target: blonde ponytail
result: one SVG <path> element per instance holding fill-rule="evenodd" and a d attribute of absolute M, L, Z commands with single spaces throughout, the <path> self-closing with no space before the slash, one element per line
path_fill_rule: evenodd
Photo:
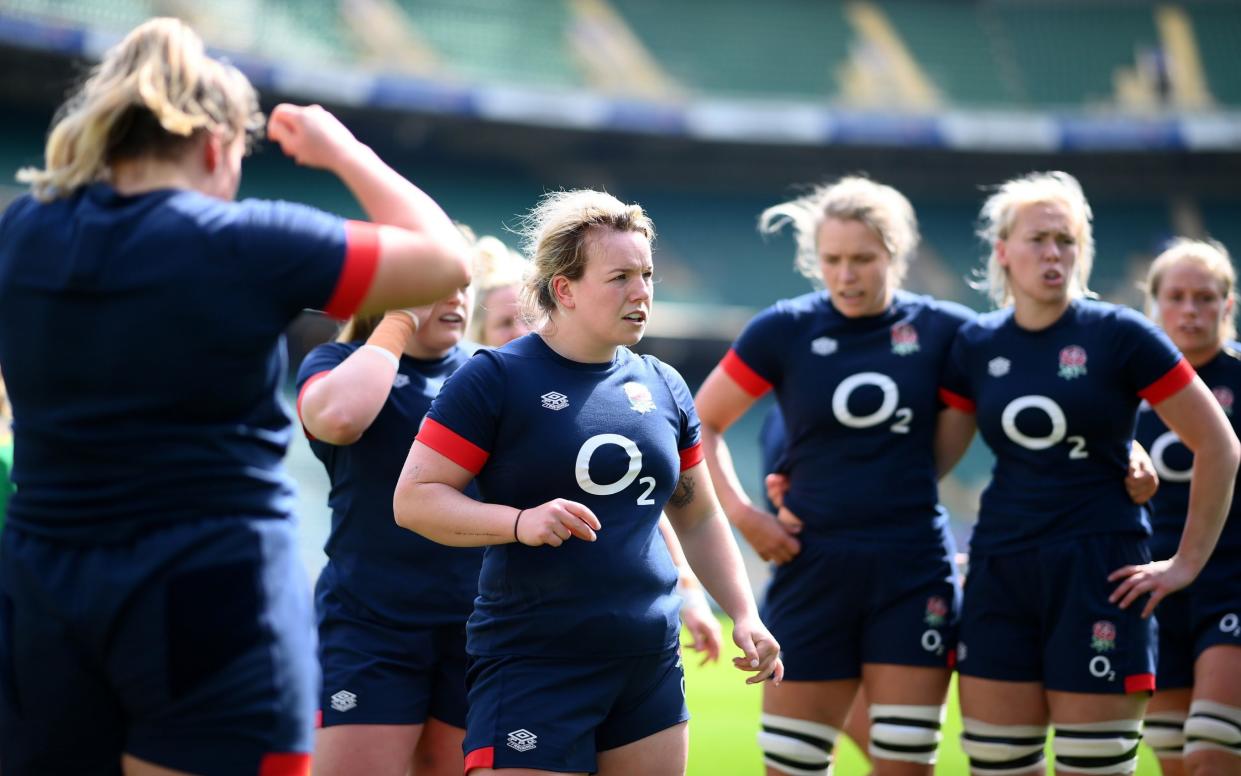
<path fill-rule="evenodd" d="M 255 91 L 240 70 L 209 57 L 199 36 L 186 24 L 174 18 L 158 18 L 147 21 L 129 33 L 121 43 L 111 49 L 74 96 L 58 112 L 46 144 L 44 169 L 28 168 L 18 171 L 17 180 L 31 185 L 34 196 L 45 201 L 70 194 L 79 187 L 108 177 L 111 162 L 147 155 L 168 158 L 178 156 L 199 131 L 217 133 L 230 143 L 238 134 L 259 132 L 263 122 Z"/>

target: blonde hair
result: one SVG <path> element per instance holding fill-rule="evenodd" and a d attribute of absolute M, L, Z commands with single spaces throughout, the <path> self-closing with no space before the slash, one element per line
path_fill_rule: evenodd
<path fill-rule="evenodd" d="M 1221 295 L 1225 300 L 1232 299 L 1236 285 L 1236 273 L 1229 254 L 1224 245 L 1215 240 L 1200 240 L 1178 237 L 1150 264 L 1145 285 L 1147 315 L 1159 322 L 1157 299 L 1163 278 L 1167 271 L 1179 264 L 1190 262 L 1197 264 L 1210 274 L 1220 286 Z M 1220 337 L 1225 343 L 1235 339 L 1237 332 L 1233 315 L 1228 315 L 1221 324 Z"/>
<path fill-rule="evenodd" d="M 759 231 L 764 234 L 778 233 L 785 225 L 792 225 L 797 246 L 794 268 L 818 287 L 823 285 L 817 242 L 818 229 L 825 219 L 858 221 L 868 227 L 879 236 L 889 254 L 890 260 L 889 275 L 897 287 L 904 278 L 920 239 L 915 212 L 908 199 L 896 189 L 859 176 L 846 176 L 832 183 L 820 185 L 804 196 L 767 208 L 759 217 Z"/>
<path fill-rule="evenodd" d="M 1021 209 L 1027 205 L 1039 203 L 1059 203 L 1065 206 L 1076 225 L 1077 258 L 1068 289 L 1070 298 L 1095 296 L 1088 286 L 1094 258 L 1094 242 L 1092 226 L 1092 210 L 1077 179 L 1063 171 L 1033 172 L 1005 182 L 985 201 L 980 213 L 977 235 L 990 249 L 985 272 L 972 286 L 987 293 L 997 309 L 1012 304 L 1013 296 L 1006 270 L 1000 265 L 995 243 L 1008 239 Z"/>
<path fill-rule="evenodd" d="M 582 277 L 588 259 L 585 249 L 591 230 L 599 228 L 617 231 L 638 233 L 653 243 L 655 235 L 653 223 L 640 206 L 635 204 L 626 205 L 608 193 L 592 190 L 573 190 L 546 193 L 533 210 L 524 217 L 519 232 L 525 239 L 526 253 L 532 257 L 532 266 L 521 292 L 523 312 L 535 329 L 544 322 L 558 307 L 551 283 L 555 277 L 562 276 L 574 281 Z"/>
<path fill-rule="evenodd" d="M 58 111 L 45 148 L 45 169 L 27 168 L 18 172 L 17 180 L 30 184 L 34 196 L 44 201 L 71 194 L 77 188 L 108 177 L 110 163 L 149 155 L 175 159 L 200 132 L 218 133 L 228 143 L 244 132 L 251 139 L 264 125 L 255 90 L 240 70 L 207 56 L 201 38 L 186 24 L 175 18 L 155 18 L 137 27 L 109 52 L 79 89 Z"/>
<path fill-rule="evenodd" d="M 488 296 L 493 291 L 501 288 L 512 287 L 520 288 L 525 280 L 530 264 L 521 254 L 511 249 L 495 236 L 482 236 L 475 241 L 473 249 L 474 259 L 473 264 L 475 291 L 475 301 L 469 327 L 468 335 L 471 340 L 481 343 Z"/>

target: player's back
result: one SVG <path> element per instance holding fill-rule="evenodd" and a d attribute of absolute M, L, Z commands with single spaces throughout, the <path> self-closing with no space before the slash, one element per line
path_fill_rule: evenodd
<path fill-rule="evenodd" d="M 279 334 L 300 307 L 325 301 L 339 274 L 344 239 L 337 218 L 280 203 L 229 203 L 189 191 L 165 190 L 124 197 L 105 184 L 95 184 L 47 204 L 25 196 L 8 208 L 0 225 L 0 354 L 16 413 L 14 477 L 20 492 L 9 506 L 13 523 L 67 537 L 83 532 L 97 538 L 147 521 L 232 512 L 255 515 L 286 513 L 290 488 L 278 468 L 289 438 L 289 417 L 277 395 L 284 370 Z M 304 255 L 304 277 L 292 280 L 290 248 L 275 247 L 273 239 L 301 218 L 317 229 L 319 257 Z M 270 249 L 270 267 L 261 260 Z"/>

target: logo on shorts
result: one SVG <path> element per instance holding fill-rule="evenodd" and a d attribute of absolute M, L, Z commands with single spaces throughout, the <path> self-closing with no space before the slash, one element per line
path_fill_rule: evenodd
<path fill-rule="evenodd" d="M 1093 624 L 1091 646 L 1095 651 L 1101 653 L 1111 651 L 1115 649 L 1115 643 L 1117 634 L 1115 624 L 1109 621 L 1099 621 Z"/>
<path fill-rule="evenodd" d="M 927 599 L 924 621 L 928 626 L 934 627 L 938 627 L 944 624 L 949 610 L 948 606 L 944 598 L 937 596 L 933 596 Z"/>
<path fill-rule="evenodd" d="M 813 354 L 821 356 L 827 356 L 833 354 L 838 349 L 838 344 L 836 340 L 825 336 L 817 338 L 811 342 L 811 350 Z"/>
<path fill-rule="evenodd" d="M 1064 379 L 1069 380 L 1082 376 L 1086 374 L 1087 353 L 1083 347 L 1072 345 L 1062 349 L 1059 354 L 1059 367 L 1058 376 Z"/>
<path fill-rule="evenodd" d="M 1226 415 L 1231 416 L 1233 412 L 1234 398 L 1233 392 L 1227 386 L 1217 386 L 1211 390 Z"/>
<path fill-rule="evenodd" d="M 656 406 L 650 391 L 646 386 L 640 383 L 631 381 L 624 384 L 623 388 L 633 410 L 641 414 L 645 414 L 656 409 Z"/>
<path fill-rule="evenodd" d="M 330 698 L 330 704 L 332 709 L 338 712 L 347 712 L 357 707 L 357 695 L 347 690 L 341 690 L 334 694 Z"/>
<path fill-rule="evenodd" d="M 519 752 L 525 752 L 535 749 L 537 745 L 537 736 L 531 732 L 525 729 L 518 729 L 507 734 L 507 746 Z"/>
<path fill-rule="evenodd" d="M 916 352 L 920 349 L 917 331 L 911 324 L 900 323 L 892 327 L 891 334 L 892 352 L 897 355 L 905 356 Z"/>
<path fill-rule="evenodd" d="M 1009 373 L 1011 366 L 1011 360 L 1001 356 L 993 359 L 988 362 L 988 371 L 991 376 L 996 377 L 1001 377 Z"/>
<path fill-rule="evenodd" d="M 548 410 L 558 411 L 568 407 L 569 403 L 567 396 L 556 391 L 552 391 L 541 396 L 542 406 Z"/>

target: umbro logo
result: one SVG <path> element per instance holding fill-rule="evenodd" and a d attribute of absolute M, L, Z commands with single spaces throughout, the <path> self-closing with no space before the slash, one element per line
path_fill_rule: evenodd
<path fill-rule="evenodd" d="M 330 703 L 332 709 L 339 712 L 347 712 L 357 707 L 357 695 L 347 690 L 341 690 L 331 696 Z"/>
<path fill-rule="evenodd" d="M 507 734 L 507 745 L 511 748 L 519 752 L 525 752 L 535 749 L 537 745 L 537 736 L 531 732 L 525 729 L 518 729 Z"/>
<path fill-rule="evenodd" d="M 541 396 L 542 406 L 547 409 L 558 411 L 568 407 L 569 403 L 567 396 L 556 391 L 552 391 Z"/>
<path fill-rule="evenodd" d="M 398 389 L 403 388 L 410 384 L 410 378 L 406 375 L 399 373 L 395 375 L 393 383 L 393 388 Z"/>
<path fill-rule="evenodd" d="M 838 349 L 838 344 L 836 340 L 832 338 L 824 336 L 816 339 L 811 342 L 811 350 L 813 354 L 821 356 L 827 356 L 833 354 Z"/>

